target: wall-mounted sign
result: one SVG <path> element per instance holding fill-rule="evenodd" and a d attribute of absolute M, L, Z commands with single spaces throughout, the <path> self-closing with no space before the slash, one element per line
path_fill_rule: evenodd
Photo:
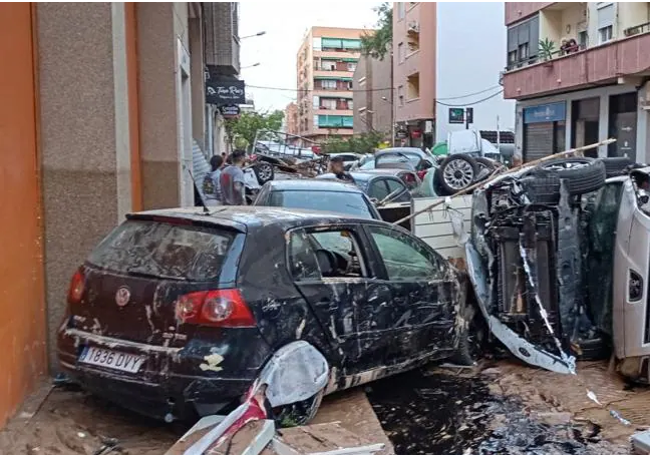
<path fill-rule="evenodd" d="M 566 119 L 566 102 L 558 102 L 555 103 L 546 104 L 523 108 L 524 124 L 545 122 L 562 121 Z"/>
<path fill-rule="evenodd" d="M 238 105 L 223 105 L 219 107 L 219 110 L 224 118 L 234 118 L 239 117 L 241 111 Z"/>
<path fill-rule="evenodd" d="M 214 79 L 211 78 L 206 81 L 206 102 L 209 104 L 213 104 L 218 106 L 246 104 L 245 91 L 245 85 L 244 81 L 236 80 Z"/>
<path fill-rule="evenodd" d="M 465 112 L 464 108 L 449 108 L 449 123 L 452 124 L 463 124 L 465 121 L 465 117 L 464 119 Z"/>
<path fill-rule="evenodd" d="M 406 139 L 408 136 L 408 132 L 405 130 L 398 130 L 397 132 L 396 130 L 395 137 L 398 139 Z"/>

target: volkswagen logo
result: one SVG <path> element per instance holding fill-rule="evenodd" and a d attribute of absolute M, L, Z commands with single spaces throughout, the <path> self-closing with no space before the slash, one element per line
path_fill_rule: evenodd
<path fill-rule="evenodd" d="M 116 304 L 120 307 L 123 307 L 129 303 L 131 295 L 129 288 L 125 286 L 121 286 L 117 291 L 115 297 Z"/>

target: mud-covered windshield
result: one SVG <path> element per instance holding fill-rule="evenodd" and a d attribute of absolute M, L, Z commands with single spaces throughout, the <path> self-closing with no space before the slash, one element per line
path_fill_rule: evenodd
<path fill-rule="evenodd" d="M 92 252 L 87 261 L 94 266 L 116 272 L 172 279 L 203 281 L 218 277 L 235 235 L 229 231 L 186 225 L 177 225 L 152 221 L 128 221 L 117 228 Z"/>

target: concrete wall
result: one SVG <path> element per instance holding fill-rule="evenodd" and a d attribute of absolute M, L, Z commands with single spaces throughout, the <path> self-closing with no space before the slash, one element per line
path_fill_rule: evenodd
<path fill-rule="evenodd" d="M 128 133 L 124 123 L 126 92 L 123 70 L 124 4 L 98 3 L 41 3 L 37 5 L 39 53 L 43 198 L 45 221 L 45 269 L 47 294 L 50 355 L 54 361 L 55 334 L 64 312 L 68 283 L 76 268 L 82 263 L 89 252 L 121 219 L 121 214 L 130 209 L 131 197 L 127 181 L 130 167 Z"/>
<path fill-rule="evenodd" d="M 621 2 L 617 4 L 618 10 L 618 32 L 617 38 L 623 38 L 625 30 L 631 27 L 634 27 L 646 23 L 650 20 L 650 4 L 647 2 Z"/>
<path fill-rule="evenodd" d="M 32 6 L 28 3 L 0 3 L 0 62 L 11 62 L 10 67 L 0 72 L 0 194 L 0 235 L 2 239 L 0 258 L 0 374 L 0 429 L 34 387 L 41 376 L 47 371 L 45 340 L 46 336 L 42 261 L 43 257 L 39 159 L 37 148 L 37 114 L 35 110 L 37 101 L 34 90 L 34 49 L 32 39 Z"/>

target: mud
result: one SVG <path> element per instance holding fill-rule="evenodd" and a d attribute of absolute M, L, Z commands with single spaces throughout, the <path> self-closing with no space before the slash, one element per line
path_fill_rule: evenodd
<path fill-rule="evenodd" d="M 379 381 L 367 389 L 368 396 L 383 427 L 393 444 L 397 455 L 444 453 L 448 455 L 491 454 L 628 454 L 624 444 L 604 440 L 600 426 L 587 419 L 575 420 L 571 412 L 560 412 L 530 389 L 522 390 L 522 395 L 503 394 L 498 384 L 501 377 L 501 371 L 497 370 L 490 374 L 471 374 L 463 377 L 438 369 L 427 373 L 417 372 Z M 526 392 L 539 402 L 535 411 L 527 402 Z M 530 385 L 530 381 L 523 380 L 521 385 Z"/>

